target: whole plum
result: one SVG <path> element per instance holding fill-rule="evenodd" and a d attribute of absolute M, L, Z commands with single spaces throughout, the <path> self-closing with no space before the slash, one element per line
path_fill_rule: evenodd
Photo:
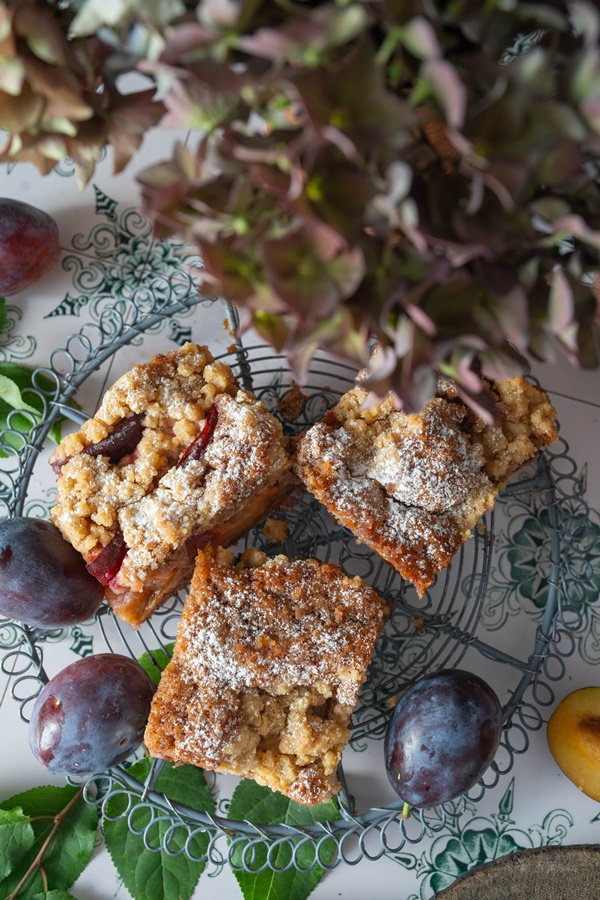
<path fill-rule="evenodd" d="M 29 726 L 29 741 L 33 754 L 51 773 L 59 775 L 85 775 L 103 771 L 123 761 L 141 744 L 155 686 L 141 665 L 131 658 L 115 654 L 106 653 L 82 658 L 58 673 L 42 690 L 35 704 Z"/>
<path fill-rule="evenodd" d="M 389 781 L 400 798 L 413 807 L 422 808 L 442 803 L 460 796 L 477 782 L 493 760 L 498 747 L 502 731 L 502 712 L 498 698 L 490 686 L 478 676 L 462 670 L 445 670 L 418 679 L 400 698 L 388 727 L 385 743 L 385 760 Z"/>
<path fill-rule="evenodd" d="M 63 537 L 56 526 L 44 520 L 27 517 L 16 517 L 0 520 L 0 614 L 35 627 L 50 629 L 85 621 L 97 611 L 103 599 L 103 588 L 87 570 L 83 558 Z"/>
<path fill-rule="evenodd" d="M 40 279 L 51 270 L 58 261 L 61 251 L 57 224 L 49 214 L 25 202 L 7 198 L 0 198 L 0 295 L 7 296 L 20 292 Z"/>

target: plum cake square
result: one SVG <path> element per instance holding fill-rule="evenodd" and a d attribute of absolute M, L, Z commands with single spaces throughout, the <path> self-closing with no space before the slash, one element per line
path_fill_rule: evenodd
<path fill-rule="evenodd" d="M 253 779 L 307 806 L 324 802 L 340 789 L 335 773 L 349 735 L 350 718 L 377 639 L 390 609 L 377 593 L 358 578 L 348 578 L 340 567 L 312 559 L 292 560 L 282 555 L 270 558 L 256 548 L 247 549 L 236 563 L 232 550 L 208 548 L 200 551 L 179 628 L 172 659 L 164 671 L 152 704 L 145 739 L 150 755 Z"/>
<path fill-rule="evenodd" d="M 108 390 L 95 416 L 62 441 L 50 460 L 58 476 L 57 501 L 50 517 L 66 538 L 83 556 L 89 569 L 105 587 L 106 599 L 122 619 L 137 628 L 159 604 L 190 580 L 197 550 L 210 542 L 225 546 L 235 541 L 272 510 L 291 489 L 295 481 L 280 422 L 251 393 L 240 390 L 228 365 L 214 360 L 207 348 L 190 343 L 177 350 L 156 356 L 125 374 Z"/>
<path fill-rule="evenodd" d="M 418 414 L 407 414 L 395 408 L 391 394 L 374 406 L 366 406 L 368 392 L 360 385 L 349 391 L 325 417 L 306 432 L 297 445 L 294 469 L 309 491 L 343 524 L 415 586 L 420 597 L 434 581 L 436 574 L 445 568 L 483 514 L 492 507 L 508 478 L 519 468 L 537 456 L 541 447 L 557 440 L 556 413 L 544 391 L 519 376 L 486 386 L 496 400 L 497 417 L 490 426 L 461 401 L 454 381 L 441 378 L 436 394 Z"/>

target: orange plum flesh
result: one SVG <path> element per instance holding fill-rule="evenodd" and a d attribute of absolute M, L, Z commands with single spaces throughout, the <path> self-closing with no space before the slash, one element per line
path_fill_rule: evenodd
<path fill-rule="evenodd" d="M 563 772 L 581 791 L 593 799 L 600 802 L 600 687 L 587 687 L 573 692 L 564 698 L 553 713 L 548 723 L 547 738 L 552 755 Z"/>

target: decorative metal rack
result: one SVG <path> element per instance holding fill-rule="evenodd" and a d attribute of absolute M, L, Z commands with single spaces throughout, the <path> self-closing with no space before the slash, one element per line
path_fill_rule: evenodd
<path fill-rule="evenodd" d="M 547 511 L 548 597 L 528 658 L 520 660 L 486 642 L 478 632 L 492 559 L 495 517 L 490 512 L 423 600 L 413 606 L 410 588 L 384 563 L 332 520 L 315 499 L 304 493 L 291 508 L 277 513 L 288 520 L 288 537 L 283 544 L 271 545 L 258 527 L 245 540 L 270 551 L 337 561 L 350 576 L 358 574 L 394 604 L 394 611 L 380 641 L 355 714 L 350 746 L 363 747 L 366 739 L 383 737 L 394 698 L 424 672 L 457 666 L 469 648 L 510 669 L 515 685 L 503 710 L 505 727 L 500 751 L 482 781 L 467 796 L 476 801 L 513 766 L 515 756 L 528 750 L 530 732 L 543 727 L 542 711 L 555 701 L 551 683 L 565 675 L 564 658 L 575 651 L 573 635 L 581 624 L 579 594 L 586 577 L 584 548 L 590 533 L 588 511 L 566 443 L 560 442 L 558 450 L 547 451 L 506 490 L 504 498 L 539 494 Z M 118 797 L 118 817 L 128 817 L 130 827 L 143 835 L 147 847 L 207 861 L 217 868 L 227 863 L 238 869 L 333 867 L 400 851 L 404 845 L 442 831 L 458 813 L 456 804 L 415 812 L 403 819 L 401 801 L 357 813 L 350 784 L 340 766 L 339 820 L 304 826 L 258 824 L 200 812 L 168 799 L 154 788 L 163 763 L 155 760 L 145 784 L 139 782 L 121 765 L 88 780 L 86 799 L 101 806 L 104 815 L 113 814 Z M 180 275 L 176 283 L 160 278 L 104 311 L 98 324 L 87 324 L 50 355 L 49 366 L 35 370 L 32 390 L 42 411 L 39 416 L 22 410 L 10 414 L 7 428 L 0 435 L 0 448 L 5 456 L 0 474 L 0 505 L 7 516 L 22 515 L 35 465 L 52 425 L 63 415 L 80 422 L 84 419 L 70 404 L 87 378 L 121 349 L 168 317 L 206 303 Z M 20 703 L 22 719 L 47 679 L 43 664 L 44 644 L 51 635 L 10 620 L 0 620 L 4 648 L 3 670 L 13 678 L 12 696 Z M 137 632 L 121 624 L 104 605 L 95 618 L 108 649 L 138 658 L 146 652 L 159 668 L 175 635 L 182 602 L 177 596 Z M 223 355 L 244 387 L 251 388 L 280 419 L 283 399 L 294 383 L 285 360 L 268 347 L 244 347 L 239 341 L 232 352 Z M 331 407 L 354 382 L 354 369 L 318 354 L 302 389 L 302 408 L 293 421 L 283 420 L 284 428 L 293 433 L 303 430 Z M 282 846 L 288 847 L 284 865 L 276 863 Z M 236 315 L 227 307 L 232 326 Z"/>

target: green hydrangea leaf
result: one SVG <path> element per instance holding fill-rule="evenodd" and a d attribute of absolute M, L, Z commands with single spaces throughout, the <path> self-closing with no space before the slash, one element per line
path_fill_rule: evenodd
<path fill-rule="evenodd" d="M 234 870 L 242 864 L 242 857 L 247 841 L 239 841 L 234 848 L 232 859 L 235 876 L 246 900 L 305 900 L 323 877 L 325 870 L 320 864 L 308 869 L 317 851 L 313 844 L 304 844 L 298 848 L 297 859 L 298 867 L 292 866 L 286 872 L 274 871 L 285 866 L 291 860 L 292 850 L 288 844 L 282 844 L 272 856 L 273 867 L 257 873 Z M 339 818 L 339 809 L 334 801 L 310 807 L 299 804 L 279 793 L 258 785 L 250 780 L 243 780 L 234 791 L 228 811 L 228 817 L 237 820 L 246 820 L 259 824 L 286 824 L 300 827 L 319 822 L 334 821 Z M 335 840 L 326 838 L 318 849 L 318 858 L 326 864 L 330 863 L 336 851 Z M 252 866 L 258 869 L 267 862 L 268 845 L 260 844 L 255 847 L 252 857 Z"/>
<path fill-rule="evenodd" d="M 98 822 L 98 812 L 95 806 L 85 802 L 82 790 L 71 786 L 59 787 L 53 785 L 34 788 L 0 803 L 0 810 L 13 810 L 18 807 L 29 818 L 34 835 L 34 841 L 6 878 L 0 881 L 0 897 L 7 897 L 14 892 L 30 869 L 32 870 L 19 891 L 19 900 L 33 900 L 36 894 L 44 893 L 44 886 L 40 869 L 32 864 L 48 840 L 41 859 L 49 889 L 54 890 L 66 890 L 75 882 L 89 861 L 94 848 Z"/>
<path fill-rule="evenodd" d="M 174 641 L 165 645 L 164 649 L 162 648 L 146 652 L 138 659 L 138 661 L 155 684 L 159 683 L 162 672 L 170 661 L 174 646 Z"/>
<path fill-rule="evenodd" d="M 111 820 L 105 819 L 102 825 L 106 846 L 116 868 L 125 886 L 135 900 L 162 900 L 166 897 L 188 900 L 194 890 L 206 863 L 192 861 L 186 853 L 176 856 L 171 854 L 184 847 L 188 834 L 186 827 L 177 828 L 169 837 L 170 854 L 162 850 L 154 852 L 146 849 L 143 836 L 132 832 L 128 823 L 128 816 Z M 168 764 L 161 770 L 154 787 L 172 800 L 202 811 L 214 812 L 214 802 L 201 769 L 188 765 L 177 767 Z M 137 809 L 141 801 L 133 797 L 130 818 L 136 828 L 142 828 L 149 820 L 148 809 Z M 107 817 L 117 816 L 126 809 L 127 794 L 113 796 L 107 803 Z M 152 826 L 149 835 L 152 846 L 160 846 L 171 823 L 163 821 Z M 129 768 L 129 774 L 143 782 L 149 774 L 151 761 L 144 758 Z M 204 834 L 194 840 L 193 854 L 200 857 L 208 847 L 208 835 Z"/>
<path fill-rule="evenodd" d="M 19 806 L 11 810 L 0 810 L 0 880 L 6 878 L 16 865 L 26 854 L 34 842 L 35 836 L 29 819 Z"/>

